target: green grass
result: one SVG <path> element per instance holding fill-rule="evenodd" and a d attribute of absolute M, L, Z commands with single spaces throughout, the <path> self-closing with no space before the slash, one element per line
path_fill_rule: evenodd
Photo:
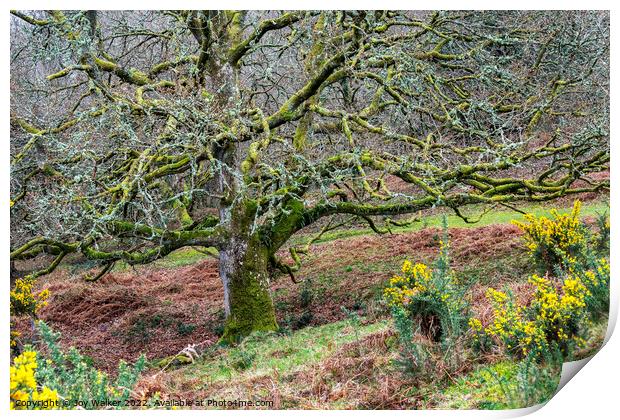
<path fill-rule="evenodd" d="M 304 368 L 325 358 L 342 345 L 358 340 L 369 334 L 381 331 L 389 327 L 389 321 L 386 320 L 366 325 L 360 325 L 350 319 L 314 327 L 306 327 L 289 335 L 275 334 L 252 335 L 236 347 L 221 350 L 210 356 L 206 355 L 199 363 L 184 368 L 179 371 L 182 375 L 198 378 L 204 383 L 254 377 L 271 373 L 275 370 L 280 374 L 290 373 Z"/>
<path fill-rule="evenodd" d="M 587 322 L 585 330 L 586 330 L 585 341 L 585 345 L 574 354 L 571 360 L 577 360 L 589 357 L 595 354 L 602 347 L 608 327 L 608 317 L 604 317 L 596 322 L 593 321 Z"/>

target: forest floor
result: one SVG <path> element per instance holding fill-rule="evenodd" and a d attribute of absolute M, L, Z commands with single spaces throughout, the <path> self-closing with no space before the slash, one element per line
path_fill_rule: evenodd
<path fill-rule="evenodd" d="M 275 278 L 271 287 L 281 333 L 252 337 L 233 349 L 215 345 L 223 327 L 222 290 L 215 259 L 193 249 L 182 249 L 157 262 L 141 267 L 118 267 L 94 284 L 80 280 L 89 267 L 84 262 L 64 266 L 40 281 L 38 287 L 50 289 L 49 305 L 40 311 L 40 318 L 62 334 L 62 346 L 74 346 L 91 359 L 96 367 L 113 373 L 120 359 L 134 361 L 140 353 L 146 354 L 150 367 L 141 380 L 137 389 L 145 395 L 159 394 L 166 398 L 264 399 L 274 401 L 274 408 L 482 408 L 489 406 L 505 406 L 506 386 L 495 379 L 499 376 L 509 378 L 516 375 L 516 365 L 498 355 L 466 363 L 456 376 L 424 386 L 412 386 L 393 362 L 398 356 L 397 341 L 389 314 L 381 300 L 382 291 L 391 276 L 399 272 L 403 259 L 430 264 L 438 255 L 441 215 L 431 215 L 412 227 L 379 236 L 362 229 L 350 229 L 331 233 L 313 246 L 294 284 L 286 275 Z M 466 225 L 459 219 L 449 218 L 450 254 L 452 269 L 470 285 L 466 299 L 471 302 L 473 315 L 483 319 L 490 315 L 490 306 L 484 297 L 487 287 L 510 288 L 518 299 L 526 300 L 532 293 L 526 279 L 534 271 L 519 231 L 509 220 L 522 218 L 518 213 L 507 208 L 487 214 L 475 225 Z M 160 370 L 162 359 L 174 355 L 192 343 L 203 355 L 195 364 Z M 588 220 L 608 209 L 608 202 L 600 197 L 583 204 L 582 216 Z M 584 354 L 598 347 L 605 334 L 607 323 L 603 321 L 593 326 Z M 550 206 L 538 206 L 525 209 L 539 216 L 548 213 Z M 24 319 L 21 331 L 30 328 Z"/>

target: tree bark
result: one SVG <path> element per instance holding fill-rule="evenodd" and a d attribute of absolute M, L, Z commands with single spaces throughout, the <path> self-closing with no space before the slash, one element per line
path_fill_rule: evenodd
<path fill-rule="evenodd" d="M 224 288 L 224 301 L 226 316 L 225 328 L 221 341 L 225 343 L 233 343 L 255 331 L 273 331 L 278 329 L 273 302 L 269 291 L 268 249 L 255 238 L 246 239 L 237 237 L 233 237 L 225 248 L 220 251 L 220 275 Z"/>

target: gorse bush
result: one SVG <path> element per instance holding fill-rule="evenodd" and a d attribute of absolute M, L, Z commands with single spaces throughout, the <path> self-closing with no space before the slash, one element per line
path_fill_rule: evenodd
<path fill-rule="evenodd" d="M 440 254 L 433 269 L 421 263 L 412 264 L 409 260 L 405 260 L 401 270 L 402 274 L 392 277 L 388 287 L 384 289 L 384 298 L 389 308 L 400 308 L 417 323 L 422 333 L 436 342 L 451 337 L 456 337 L 462 334 L 467 320 L 468 304 L 464 298 L 465 288 L 457 281 L 456 277 L 449 264 L 449 245 L 447 239 L 447 228 L 445 237 L 440 243 Z"/>
<path fill-rule="evenodd" d="M 481 321 L 475 318 L 470 319 L 469 324 L 481 340 L 484 334 L 505 346 L 509 352 L 525 356 L 529 354 L 541 355 L 560 349 L 565 356 L 584 343 L 580 333 L 580 327 L 587 315 L 585 298 L 590 293 L 580 279 L 567 276 L 560 287 L 545 277 L 532 275 L 528 281 L 536 288 L 533 298 L 529 305 L 520 305 L 510 294 L 490 288 L 487 291 L 487 297 L 491 303 L 493 310 L 492 321 L 484 328 Z"/>
<path fill-rule="evenodd" d="M 430 375 L 433 371 L 431 364 L 432 364 L 428 348 L 421 343 L 415 340 L 414 337 L 419 332 L 419 328 L 415 329 L 409 314 L 402 306 L 392 306 L 392 315 L 395 327 L 398 334 L 400 346 L 400 357 L 393 362 L 402 369 L 405 373 L 418 376 L 419 377 L 425 374 Z"/>
<path fill-rule="evenodd" d="M 581 252 L 576 255 L 565 255 L 562 264 L 557 271 L 563 277 L 572 277 L 581 281 L 586 287 L 588 291 L 585 301 L 587 310 L 591 317 L 595 320 L 607 315 L 609 311 L 610 270 L 609 259 L 610 224 L 607 212 L 597 215 L 595 222 L 596 229 L 585 229 L 585 239 Z"/>
<path fill-rule="evenodd" d="M 36 312 L 47 305 L 49 296 L 49 290 L 45 289 L 36 294 L 33 291 L 35 279 L 31 276 L 16 279 L 14 287 L 10 292 L 10 316 L 24 316 L 36 317 Z M 10 345 L 11 353 L 15 354 L 19 352 L 18 345 L 18 340 L 21 335 L 19 331 L 15 330 L 13 321 L 11 319 L 10 326 Z"/>
<path fill-rule="evenodd" d="M 36 323 L 44 346 L 39 350 L 29 349 L 15 358 L 11 370 L 11 408 L 43 409 L 48 408 L 73 408 L 78 404 L 84 408 L 111 408 L 105 405 L 106 400 L 119 402 L 114 408 L 126 408 L 125 403 L 130 397 L 139 376 L 145 365 L 146 359 L 142 355 L 132 368 L 123 360 L 119 364 L 116 381 L 111 380 L 108 375 L 92 367 L 87 357 L 83 356 L 73 347 L 66 354 L 59 348 L 58 341 L 60 334 L 53 332 L 44 322 L 40 321 Z"/>
<path fill-rule="evenodd" d="M 465 298 L 466 288 L 459 282 L 450 266 L 447 227 L 444 219 L 444 238 L 440 242 L 440 253 L 432 269 L 421 263 L 412 263 L 408 260 L 404 261 L 400 275 L 393 276 L 383 294 L 384 300 L 390 309 L 398 333 L 401 346 L 401 359 L 396 361 L 409 373 L 414 373 L 419 376 L 432 374 L 437 370 L 430 366 L 440 361 L 445 370 L 457 369 L 462 352 L 457 350 L 462 349 L 466 336 L 469 305 Z M 414 338 L 418 334 L 430 340 L 425 343 Z"/>
<path fill-rule="evenodd" d="M 606 212 L 597 214 L 596 221 L 598 232 L 595 240 L 596 246 L 596 250 L 599 252 L 609 252 L 610 248 L 610 221 L 609 214 Z"/>
<path fill-rule="evenodd" d="M 577 199 L 570 214 L 560 214 L 554 209 L 550 211 L 552 218 L 542 217 L 537 218 L 531 214 L 525 214 L 526 223 L 516 221 L 512 222 L 525 232 L 527 244 L 531 255 L 540 267 L 547 272 L 553 272 L 558 266 L 562 266 L 567 257 L 580 258 L 584 255 L 587 246 L 586 237 L 587 239 L 586 229 L 579 219 L 581 207 L 581 202 Z"/>
<path fill-rule="evenodd" d="M 35 315 L 37 310 L 47 305 L 47 300 L 49 296 L 49 290 L 46 289 L 35 295 L 33 292 L 34 280 L 32 277 L 26 276 L 26 277 L 15 280 L 15 285 L 10 294 L 10 311 L 11 315 Z"/>
<path fill-rule="evenodd" d="M 469 324 L 480 343 L 486 343 L 488 338 L 505 347 L 508 353 L 539 357 L 552 351 L 559 351 L 565 358 L 585 343 L 583 326 L 588 319 L 597 319 L 608 313 L 610 273 L 608 259 L 596 256 L 594 252 L 602 249 L 600 244 L 609 241 L 608 224 L 602 216 L 596 237 L 579 221 L 580 203 L 577 199 L 570 214 L 561 215 L 555 210 L 551 211 L 553 218 L 526 216 L 527 223 L 513 222 L 525 231 L 531 255 L 547 271 L 545 276 L 532 275 L 528 282 L 534 286 L 534 296 L 528 304 L 521 305 L 507 293 L 490 288 L 486 293 L 493 309 L 493 317 L 486 327 L 476 318 L 470 319 Z M 550 277 L 555 272 L 556 278 Z"/>
<path fill-rule="evenodd" d="M 520 305 L 507 293 L 489 288 L 486 296 L 491 302 L 493 309 L 493 317 L 488 326 L 484 327 L 481 321 L 475 318 L 470 319 L 469 324 L 481 342 L 490 337 L 501 343 L 511 352 L 518 352 L 524 355 L 530 354 L 541 355 L 557 349 L 566 357 L 585 344 L 583 327 L 588 318 L 596 320 L 608 313 L 609 301 L 610 268 L 607 258 L 596 258 L 590 253 L 587 262 L 581 262 L 574 258 L 568 259 L 562 280 L 554 280 L 533 274 L 528 281 L 535 287 L 533 299 L 526 305 Z"/>

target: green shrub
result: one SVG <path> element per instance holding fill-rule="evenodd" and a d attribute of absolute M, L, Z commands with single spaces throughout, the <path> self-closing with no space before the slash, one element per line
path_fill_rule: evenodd
<path fill-rule="evenodd" d="M 610 249 L 610 220 L 608 212 L 602 213 L 597 213 L 596 222 L 598 232 L 595 238 L 596 251 L 600 253 L 608 253 Z"/>
<path fill-rule="evenodd" d="M 563 359 L 560 355 L 551 353 L 547 355 L 544 361 L 540 362 L 532 355 L 525 358 L 518 363 L 516 374 L 512 379 L 508 380 L 494 372 L 494 378 L 499 385 L 504 397 L 504 404 L 493 408 L 502 409 L 516 409 L 528 407 L 547 402 L 553 395 L 556 392 L 561 374 L 561 368 Z"/>
<path fill-rule="evenodd" d="M 241 346 L 231 350 L 229 354 L 230 362 L 229 362 L 232 367 L 237 370 L 242 371 L 249 369 L 253 364 L 256 357 L 256 353 L 248 350 Z"/>
<path fill-rule="evenodd" d="M 293 317 L 292 324 L 293 329 L 297 330 L 303 328 L 307 326 L 311 323 L 314 318 L 314 316 L 312 312 L 308 310 L 304 310 L 298 317 Z"/>
<path fill-rule="evenodd" d="M 550 356 L 548 360 L 540 362 L 531 357 L 516 362 L 512 360 L 505 360 L 489 365 L 483 365 L 464 376 L 454 378 L 454 380 L 447 388 L 431 397 L 440 399 L 441 408 L 460 409 L 478 409 L 493 410 L 516 409 L 527 407 L 542 403 L 548 400 L 556 390 L 561 371 L 560 359 Z"/>
<path fill-rule="evenodd" d="M 189 335 L 193 333 L 197 327 L 195 324 L 186 324 L 180 321 L 177 324 L 177 333 L 182 336 L 184 336 Z"/>
<path fill-rule="evenodd" d="M 403 372 L 410 375 L 418 377 L 420 379 L 426 375 L 430 375 L 433 371 L 428 349 L 422 344 L 413 338 L 419 332 L 419 328 L 415 329 L 409 314 L 402 306 L 394 306 L 392 309 L 392 315 L 394 322 L 395 328 L 398 334 L 400 357 L 393 361 L 396 366 L 400 367 Z"/>
<path fill-rule="evenodd" d="M 465 333 L 468 316 L 469 306 L 465 298 L 466 288 L 460 284 L 449 264 L 449 248 L 446 229 L 445 238 L 440 243 L 440 254 L 432 270 L 423 263 L 412 264 L 409 260 L 405 260 L 402 267 L 402 275 L 393 276 L 388 287 L 384 289 L 384 298 L 390 308 L 402 308 L 404 312 L 410 316 L 422 334 L 437 342 L 456 339 Z"/>
<path fill-rule="evenodd" d="M 409 373 L 414 373 L 419 377 L 438 374 L 437 369 L 433 368 L 434 364 L 441 363 L 443 370 L 441 374 L 451 370 L 457 370 L 465 354 L 468 338 L 467 320 L 469 313 L 469 304 L 465 298 L 467 288 L 459 282 L 455 274 L 450 267 L 447 228 L 444 220 L 444 239 L 440 241 L 440 253 L 432 269 L 421 263 L 413 264 L 407 260 L 402 264 L 402 275 L 393 276 L 388 287 L 384 289 L 384 299 L 389 307 L 398 333 L 401 346 L 401 358 L 395 362 Z M 413 338 L 418 334 L 426 338 L 427 342 Z"/>
<path fill-rule="evenodd" d="M 68 408 L 75 407 L 77 401 L 82 401 L 84 408 L 105 408 L 97 405 L 97 401 L 120 401 L 118 408 L 124 408 L 125 403 L 130 397 L 140 374 L 144 368 L 146 360 L 142 355 L 133 367 L 129 366 L 124 360 L 119 363 L 118 374 L 115 381 L 111 380 L 107 374 L 97 370 L 89 363 L 88 358 L 80 354 L 75 348 L 71 348 L 67 353 L 63 352 L 58 344 L 60 334 L 53 332 L 49 326 L 40 320 L 37 324 L 44 347 L 37 354 L 37 368 L 35 376 L 39 385 L 56 391 L 60 400 Z"/>
<path fill-rule="evenodd" d="M 308 308 L 312 302 L 313 298 L 313 293 L 312 282 L 309 278 L 303 282 L 300 293 L 299 299 L 301 308 Z"/>

